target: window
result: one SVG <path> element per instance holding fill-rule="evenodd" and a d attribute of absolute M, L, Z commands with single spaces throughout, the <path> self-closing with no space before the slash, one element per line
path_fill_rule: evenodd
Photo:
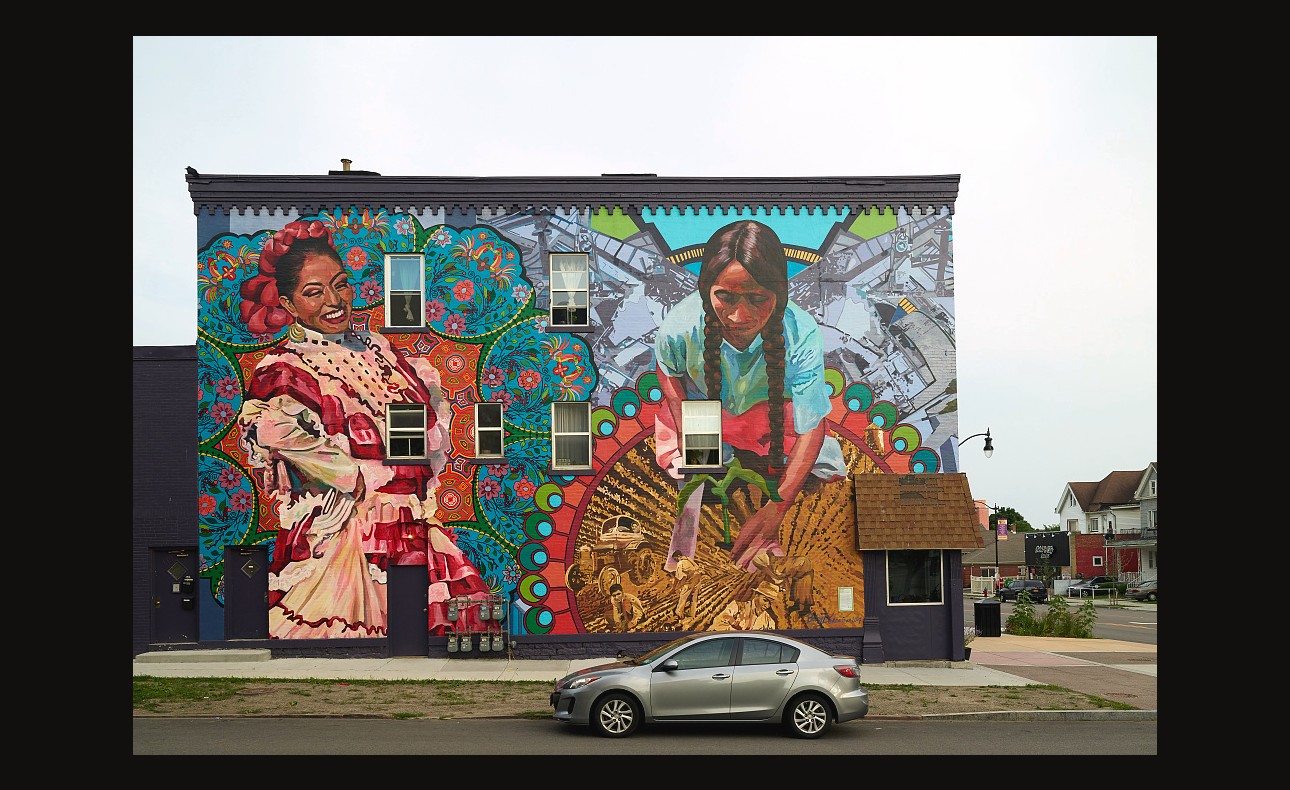
<path fill-rule="evenodd" d="M 552 436 L 553 468 L 560 469 L 575 468 L 590 468 L 592 449 L 590 425 L 591 404 L 586 402 L 557 402 L 552 404 Z"/>
<path fill-rule="evenodd" d="M 942 603 L 942 552 L 938 549 L 925 550 L 887 551 L 888 604 L 913 604 Z"/>
<path fill-rule="evenodd" d="M 424 263 L 421 255 L 403 254 L 386 254 L 386 309 L 385 324 L 390 327 L 424 327 Z"/>
<path fill-rule="evenodd" d="M 406 459 L 426 457 L 426 407 L 421 404 L 388 404 L 387 409 L 387 459 L 401 458 Z"/>
<path fill-rule="evenodd" d="M 684 649 L 673 656 L 677 661 L 681 670 L 714 668 L 732 665 L 736 643 L 736 639 L 716 639 L 703 642 Z"/>
<path fill-rule="evenodd" d="M 721 405 L 719 401 L 694 401 L 688 400 L 682 402 L 682 451 L 685 466 L 718 466 L 721 462 Z"/>
<path fill-rule="evenodd" d="M 1156 496 L 1156 492 L 1157 480 L 1151 480 L 1148 487 L 1150 496 Z"/>
<path fill-rule="evenodd" d="M 1103 567 L 1103 557 L 1099 555 L 1094 555 L 1092 558 L 1092 563 L 1093 567 Z"/>
<path fill-rule="evenodd" d="M 552 253 L 549 257 L 551 272 L 551 296 L 549 325 L 554 328 L 567 327 L 589 327 L 589 256 L 585 253 Z"/>
<path fill-rule="evenodd" d="M 760 639 L 743 639 L 742 654 L 739 662 L 741 666 L 789 663 L 796 661 L 800 651 L 787 645 Z"/>
<path fill-rule="evenodd" d="M 475 403 L 475 457 L 499 457 L 503 455 L 503 404 L 499 402 Z"/>

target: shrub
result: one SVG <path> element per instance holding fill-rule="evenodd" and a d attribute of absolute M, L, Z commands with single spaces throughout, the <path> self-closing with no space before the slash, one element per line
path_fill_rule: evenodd
<path fill-rule="evenodd" d="M 1041 618 L 1036 618 L 1034 605 L 1024 590 L 1019 596 L 1013 610 L 1006 623 L 1008 633 L 1019 635 L 1048 636 L 1083 638 L 1093 638 L 1092 627 L 1096 620 L 1096 610 L 1092 600 L 1085 601 L 1075 612 L 1071 612 L 1068 601 L 1062 596 L 1050 596 L 1048 604 L 1048 612 Z"/>

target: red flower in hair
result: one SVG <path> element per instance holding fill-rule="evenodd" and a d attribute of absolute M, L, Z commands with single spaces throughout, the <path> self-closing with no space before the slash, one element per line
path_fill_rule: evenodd
<path fill-rule="evenodd" d="M 331 244 L 331 232 L 321 221 L 293 221 L 266 240 L 259 256 L 259 273 L 242 284 L 240 291 L 242 298 L 240 316 L 252 334 L 273 336 L 293 320 L 291 316 L 280 304 L 278 289 L 272 275 L 276 273 L 276 261 L 289 251 L 293 243 L 298 239 L 326 237 Z"/>

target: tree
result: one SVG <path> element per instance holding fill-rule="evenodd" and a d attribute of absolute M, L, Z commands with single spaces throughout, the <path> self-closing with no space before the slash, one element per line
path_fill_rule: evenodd
<path fill-rule="evenodd" d="M 1018 532 L 1028 532 L 1033 530 L 1029 523 L 1014 509 L 1010 507 L 1000 507 L 991 514 L 989 518 L 989 523 L 991 531 L 997 531 L 997 520 L 1001 517 L 1005 519 L 1010 530 Z"/>

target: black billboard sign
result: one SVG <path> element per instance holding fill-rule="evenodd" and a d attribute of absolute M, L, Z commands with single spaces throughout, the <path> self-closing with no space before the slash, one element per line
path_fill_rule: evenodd
<path fill-rule="evenodd" d="M 1069 532 L 1024 532 L 1025 563 L 1028 567 L 1037 568 L 1045 564 L 1055 568 L 1071 565 L 1069 542 Z"/>

